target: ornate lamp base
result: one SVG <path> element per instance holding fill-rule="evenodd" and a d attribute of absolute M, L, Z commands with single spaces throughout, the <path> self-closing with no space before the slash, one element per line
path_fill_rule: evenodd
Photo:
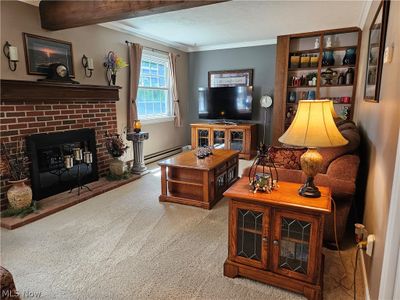
<path fill-rule="evenodd" d="M 315 198 L 320 198 L 321 194 L 318 188 L 314 183 L 314 176 L 316 176 L 320 170 L 322 165 L 323 159 L 320 153 L 314 148 L 310 148 L 300 157 L 301 166 L 303 171 L 307 176 L 307 180 L 305 184 L 299 189 L 299 195 L 304 197 Z"/>
<path fill-rule="evenodd" d="M 306 183 L 302 186 L 299 189 L 299 195 L 303 196 L 304 197 L 314 198 L 318 198 L 322 195 L 321 194 L 317 186 L 315 186 L 313 177 L 308 177 Z"/>

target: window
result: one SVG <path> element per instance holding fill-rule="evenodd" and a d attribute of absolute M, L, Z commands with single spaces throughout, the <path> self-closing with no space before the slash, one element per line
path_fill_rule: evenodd
<path fill-rule="evenodd" d="M 139 83 L 137 101 L 138 117 L 142 120 L 168 117 L 172 116 L 172 106 L 170 94 L 169 71 L 169 61 L 168 56 L 155 52 L 143 50 Z"/>

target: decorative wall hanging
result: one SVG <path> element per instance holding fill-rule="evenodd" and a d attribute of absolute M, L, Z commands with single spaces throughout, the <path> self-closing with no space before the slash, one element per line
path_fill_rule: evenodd
<path fill-rule="evenodd" d="M 385 47 L 386 34 L 388 22 L 390 1 L 381 1 L 375 16 L 370 26 L 369 34 L 368 51 L 365 83 L 364 92 L 364 101 L 379 102 L 380 94 L 381 77 L 382 75 L 383 59 Z"/>
<path fill-rule="evenodd" d="M 23 33 L 27 70 L 28 74 L 35 75 L 47 75 L 51 64 L 60 63 L 67 67 L 70 77 L 75 77 L 73 65 L 73 61 L 72 44 L 69 42 L 39 36 L 26 33 Z"/>
<path fill-rule="evenodd" d="M 106 57 L 106 59 L 104 63 L 104 67 L 106 68 L 106 77 L 109 85 L 116 85 L 116 75 L 118 70 L 127 67 L 128 65 L 124 60 L 113 51 L 109 51 Z"/>
<path fill-rule="evenodd" d="M 236 70 L 214 71 L 208 71 L 208 87 L 221 87 L 244 86 L 253 86 L 253 69 L 245 69 L 241 70 Z"/>

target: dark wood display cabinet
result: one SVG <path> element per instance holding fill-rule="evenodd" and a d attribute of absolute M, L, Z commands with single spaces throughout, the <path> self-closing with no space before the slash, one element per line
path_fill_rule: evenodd
<path fill-rule="evenodd" d="M 218 124 L 198 123 L 196 124 L 191 124 L 191 142 L 192 148 L 195 148 L 205 146 L 211 146 L 216 149 L 226 149 L 239 151 L 239 158 L 243 158 L 248 160 L 255 156 L 257 149 L 257 124 L 242 124 L 232 125 Z"/>
<path fill-rule="evenodd" d="M 309 299 L 322 299 L 323 265 L 324 258 L 321 252 L 323 235 L 324 215 L 331 212 L 330 189 L 325 187 L 320 187 L 322 197 L 317 199 L 302 198 L 297 192 L 299 185 L 294 183 L 280 182 L 278 190 L 274 191 L 270 194 L 262 193 L 253 193 L 249 191 L 247 178 L 242 178 L 223 194 L 229 198 L 229 232 L 228 257 L 224 265 L 224 275 L 233 278 L 239 275 L 303 294 Z"/>
<path fill-rule="evenodd" d="M 357 26 L 348 28 L 343 28 L 278 36 L 277 43 L 276 69 L 272 126 L 272 144 L 279 145 L 278 139 L 290 125 L 296 113 L 299 100 L 328 99 L 333 101 L 336 114 L 342 118 L 351 120 L 353 116 L 357 82 L 358 65 L 361 41 L 361 31 Z"/>

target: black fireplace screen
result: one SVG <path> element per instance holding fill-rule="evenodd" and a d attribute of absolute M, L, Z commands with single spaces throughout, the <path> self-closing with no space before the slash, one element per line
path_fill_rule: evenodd
<path fill-rule="evenodd" d="M 26 138 L 27 147 L 31 157 L 31 180 L 34 200 L 39 200 L 49 196 L 54 195 L 73 188 L 78 185 L 78 179 L 83 184 L 98 180 L 95 129 L 81 129 L 79 130 L 45 134 L 40 134 L 32 135 Z M 85 160 L 83 156 L 84 153 L 91 153 L 91 160 Z M 74 153 L 79 148 L 82 152 L 82 158 L 77 157 Z M 67 163 L 68 156 L 70 158 Z"/>

